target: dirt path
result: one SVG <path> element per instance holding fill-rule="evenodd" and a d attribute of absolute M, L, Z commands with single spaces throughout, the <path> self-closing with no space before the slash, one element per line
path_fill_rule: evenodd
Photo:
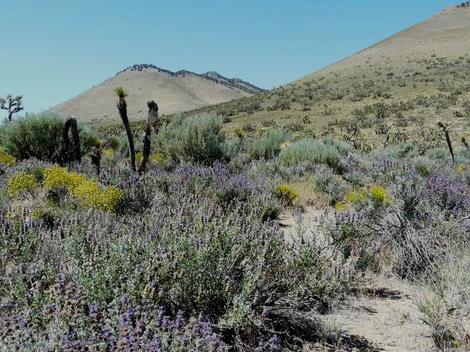
<path fill-rule="evenodd" d="M 362 337 L 379 350 L 394 352 L 423 352 L 434 351 L 431 332 L 428 326 L 422 322 L 420 313 L 413 300 L 417 292 L 417 288 L 405 281 L 395 278 L 373 277 L 365 288 L 358 291 L 338 308 L 329 314 L 322 316 L 324 322 L 331 327 L 348 335 Z M 302 216 L 302 221 L 296 220 L 292 214 L 283 214 L 279 221 L 286 235 L 286 241 L 296 235 L 299 227 L 313 236 L 321 237 L 318 227 L 320 217 L 326 216 L 324 211 L 308 208 Z M 317 347 L 307 350 L 321 351 Z M 368 350 L 360 348 L 356 351 Z"/>
<path fill-rule="evenodd" d="M 369 342 L 385 351 L 401 352 L 410 351 L 433 351 L 433 343 L 430 328 L 421 321 L 421 314 L 413 301 L 417 289 L 400 279 L 392 278 L 375 278 L 367 288 L 358 293 L 356 297 L 351 298 L 339 309 L 324 317 L 326 322 L 350 334 L 365 337 Z"/>

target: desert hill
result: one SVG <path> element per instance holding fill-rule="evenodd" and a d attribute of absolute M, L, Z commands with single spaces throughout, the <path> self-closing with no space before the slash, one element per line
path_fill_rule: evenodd
<path fill-rule="evenodd" d="M 189 110 L 253 95 L 263 90 L 240 79 L 229 79 L 215 72 L 208 72 L 204 74 L 199 74 L 184 70 L 176 72 L 165 70 L 152 65 L 142 64 L 129 67 L 119 72 L 114 76 L 73 98 L 50 109 L 66 116 L 75 116 L 81 121 L 97 123 L 115 121 L 119 118 L 115 105 L 114 88 L 121 86 L 129 93 L 128 102 L 129 117 L 133 120 L 141 120 L 146 118 L 146 102 L 150 99 L 154 99 L 158 102 L 161 114 L 170 114 Z"/>
<path fill-rule="evenodd" d="M 295 133 L 319 136 L 332 135 L 357 143 L 370 144 L 372 148 L 378 144 L 406 141 L 410 139 L 430 141 L 438 138 L 437 121 L 447 122 L 454 139 L 469 138 L 470 128 L 470 7 L 454 7 L 442 11 L 433 17 L 386 39 L 341 61 L 275 90 L 261 93 L 256 96 L 210 107 L 226 117 L 228 131 L 241 128 L 248 132 L 257 132 L 271 128 L 285 128 Z"/>

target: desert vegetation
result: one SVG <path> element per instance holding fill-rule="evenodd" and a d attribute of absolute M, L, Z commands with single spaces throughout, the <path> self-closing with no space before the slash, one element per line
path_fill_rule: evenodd
<path fill-rule="evenodd" d="M 462 351 L 469 347 L 468 267 L 470 191 L 470 156 L 468 148 L 456 140 L 450 154 L 443 126 L 429 127 L 436 137 L 434 149 L 425 138 L 422 143 L 390 142 L 373 148 L 338 138 L 315 136 L 304 137 L 289 130 L 272 128 L 267 132 L 226 131 L 225 116 L 207 113 L 158 118 L 158 105 L 149 103 L 149 117 L 145 125 L 129 125 L 124 90 L 119 88 L 117 107 L 125 127 L 92 129 L 52 114 L 31 115 L 4 123 L 0 130 L 0 179 L 5 186 L 0 193 L 0 350 L 83 351 L 265 351 L 300 350 L 310 343 L 328 348 L 374 350 L 374 345 L 329 326 L 322 318 L 365 285 L 370 275 L 391 274 L 422 288 L 423 295 L 417 303 L 431 329 L 437 349 Z M 324 211 L 319 224 L 307 232 L 300 227 L 288 234 L 278 221 L 281 214 L 301 216 L 315 208 Z M 408 109 L 408 104 L 382 103 L 355 113 L 359 116 L 370 115 L 375 121 Z"/>
<path fill-rule="evenodd" d="M 387 57 L 372 59 L 342 68 L 318 73 L 304 79 L 276 89 L 238 100 L 200 109 L 199 111 L 215 112 L 226 118 L 226 130 L 232 133 L 238 129 L 248 126 L 247 132 L 253 135 L 262 134 L 274 126 L 290 132 L 297 138 L 313 136 L 317 138 L 332 136 L 353 145 L 358 148 L 371 150 L 388 145 L 409 141 L 430 148 L 438 147 L 441 141 L 441 136 L 436 134 L 435 126 L 440 121 L 447 124 L 450 132 L 457 142 L 463 137 L 468 138 L 468 84 L 470 76 L 470 57 L 465 55 L 454 58 L 434 55 L 414 57 L 410 56 L 405 62 L 396 62 L 396 58 Z"/>

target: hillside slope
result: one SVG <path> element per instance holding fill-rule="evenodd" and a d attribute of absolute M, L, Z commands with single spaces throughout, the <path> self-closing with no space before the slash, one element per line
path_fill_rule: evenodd
<path fill-rule="evenodd" d="M 332 135 L 368 148 L 383 144 L 406 141 L 411 139 L 440 143 L 442 136 L 436 126 L 438 121 L 447 122 L 454 139 L 469 138 L 470 127 L 470 8 L 450 8 L 423 22 L 382 41 L 339 62 L 273 91 L 261 93 L 253 97 L 210 107 L 226 117 L 228 130 L 240 128 L 250 132 L 273 128 L 285 128 L 298 134 L 319 136 Z"/>
<path fill-rule="evenodd" d="M 50 109 L 66 116 L 74 116 L 83 121 L 96 123 L 111 122 L 115 121 L 119 118 L 115 105 L 114 89 L 120 86 L 124 87 L 129 94 L 128 101 L 129 116 L 131 120 L 141 120 L 146 118 L 146 102 L 150 99 L 154 99 L 158 102 L 161 114 L 170 114 L 189 110 L 253 95 L 263 90 L 239 79 L 228 79 L 214 72 L 199 74 L 187 71 L 171 72 L 152 65 L 143 64 L 129 67 L 103 82 L 79 95 Z"/>

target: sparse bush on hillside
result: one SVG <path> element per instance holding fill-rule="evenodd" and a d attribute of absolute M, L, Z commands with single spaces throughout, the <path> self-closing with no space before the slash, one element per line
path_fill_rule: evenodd
<path fill-rule="evenodd" d="M 224 146 L 225 136 L 222 130 L 222 120 L 215 115 L 209 114 L 202 114 L 185 118 L 181 115 L 174 117 L 167 125 L 162 126 L 155 138 L 156 145 L 156 149 L 176 161 L 186 162 L 191 161 L 199 163 L 209 164 L 222 158 L 224 154 Z"/>

